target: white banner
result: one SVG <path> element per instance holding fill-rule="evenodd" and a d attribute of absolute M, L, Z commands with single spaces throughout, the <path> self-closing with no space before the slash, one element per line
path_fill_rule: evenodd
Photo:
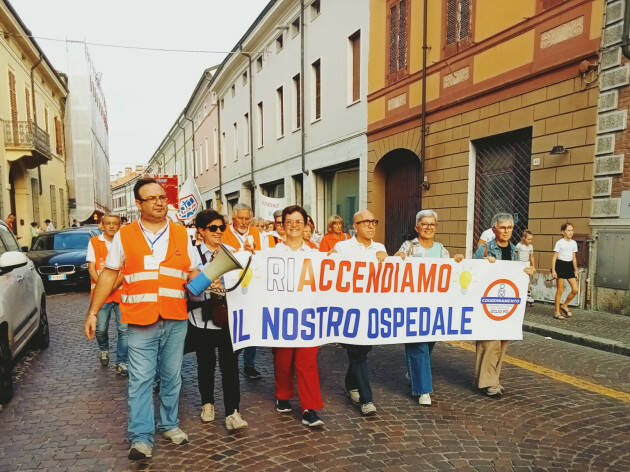
<path fill-rule="evenodd" d="M 304 253 L 291 253 L 269 250 L 256 253 L 241 286 L 228 294 L 229 322 L 234 350 L 250 346 L 281 347 L 303 347 L 334 343 L 373 345 L 446 340 L 521 340 L 529 277 L 523 271 L 527 263 L 505 261 L 467 260 L 457 263 L 450 259 L 406 258 L 389 257 L 383 263 L 316 252 Z M 225 275 L 226 285 L 230 288 L 238 279 L 241 271 L 233 271 Z"/>
<path fill-rule="evenodd" d="M 261 192 L 258 192 L 259 204 L 259 212 L 257 216 L 269 221 L 273 221 L 274 219 L 273 213 L 278 210 L 282 210 L 286 205 L 285 198 L 274 198 L 263 195 Z"/>
<path fill-rule="evenodd" d="M 195 181 L 192 177 L 189 177 L 182 186 L 179 192 L 179 208 L 176 216 L 178 220 L 186 224 L 193 222 L 196 215 L 199 211 L 203 210 L 203 203 L 201 195 Z"/>

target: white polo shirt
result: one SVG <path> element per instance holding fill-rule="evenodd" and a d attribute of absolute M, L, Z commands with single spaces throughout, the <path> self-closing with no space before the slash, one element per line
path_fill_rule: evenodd
<path fill-rule="evenodd" d="M 141 228 L 146 241 L 153 254 L 154 259 L 159 265 L 166 257 L 169 244 L 169 232 L 168 221 L 164 226 L 154 233 L 141 225 Z M 105 267 L 114 270 L 120 270 L 125 261 L 124 249 L 123 249 L 119 230 L 114 237 L 105 262 Z M 201 260 L 197 251 L 192 244 L 191 240 L 187 237 L 187 250 L 191 263 L 189 270 L 201 269 Z"/>
<path fill-rule="evenodd" d="M 96 262 L 94 249 L 90 238 L 87 249 L 86 262 Z M 100 234 L 98 237 L 99 240 L 105 242 L 108 253 L 111 250 L 112 242 L 111 242 L 106 239 L 105 239 L 103 234 Z"/>
<path fill-rule="evenodd" d="M 294 250 L 284 243 L 285 242 L 279 242 L 273 249 L 277 251 L 286 252 L 310 252 L 318 250 L 313 248 L 312 248 L 305 243 L 303 243 L 301 247 L 295 250 Z"/>
<path fill-rule="evenodd" d="M 356 235 L 351 238 L 337 243 L 334 248 L 335 252 L 341 255 L 356 256 L 364 256 L 366 253 L 375 256 L 377 252 L 387 252 L 385 246 L 381 243 L 371 240 L 369 246 L 365 246 L 356 239 Z"/>

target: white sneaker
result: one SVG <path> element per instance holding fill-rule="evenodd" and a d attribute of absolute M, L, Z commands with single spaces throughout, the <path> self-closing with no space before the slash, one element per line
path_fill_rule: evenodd
<path fill-rule="evenodd" d="M 186 444 L 188 441 L 188 435 L 184 432 L 178 427 L 163 433 L 162 432 L 162 436 L 166 438 L 171 440 L 171 442 L 177 445 Z"/>
<path fill-rule="evenodd" d="M 370 416 L 375 414 L 377 410 L 375 406 L 372 402 L 368 402 L 361 405 L 361 411 L 362 415 L 366 416 Z"/>
<path fill-rule="evenodd" d="M 430 406 L 432 402 L 431 403 L 431 398 L 429 393 L 424 393 L 426 394 L 421 394 L 418 399 L 418 403 L 423 406 Z"/>
<path fill-rule="evenodd" d="M 143 442 L 133 442 L 128 454 L 128 458 L 131 460 L 140 460 L 152 457 L 152 448 L 147 444 Z"/>
<path fill-rule="evenodd" d="M 352 403 L 357 404 L 357 406 L 360 402 L 360 395 L 358 389 L 352 389 L 347 391 L 347 394 Z"/>
<path fill-rule="evenodd" d="M 207 403 L 202 406 L 201 416 L 201 419 L 203 423 L 208 423 L 214 421 L 215 417 L 215 413 L 214 406 L 212 403 Z"/>
<path fill-rule="evenodd" d="M 225 421 L 227 429 L 231 431 L 249 427 L 248 426 L 248 423 L 242 418 L 236 409 L 232 414 L 226 417 Z"/>

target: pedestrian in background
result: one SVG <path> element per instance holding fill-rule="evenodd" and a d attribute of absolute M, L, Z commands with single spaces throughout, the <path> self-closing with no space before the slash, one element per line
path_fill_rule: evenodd
<path fill-rule="evenodd" d="M 327 226 L 327 234 L 323 236 L 319 248 L 320 251 L 328 253 L 340 241 L 350 239 L 350 235 L 344 232 L 343 229 L 344 223 L 343 218 L 337 215 L 333 215 L 328 219 Z"/>
<path fill-rule="evenodd" d="M 310 248 L 314 249 L 318 249 L 318 245 L 313 242 L 312 240 L 314 229 L 314 225 L 313 220 L 308 217 L 307 222 L 304 226 L 303 233 L 303 238 L 306 243 Z"/>
<path fill-rule="evenodd" d="M 407 366 L 412 396 L 417 398 L 418 403 L 423 406 L 430 406 L 432 402 L 430 395 L 433 391 L 431 364 L 431 354 L 436 342 L 422 342 L 418 343 L 405 343 L 405 353 L 407 361 Z M 415 239 L 403 242 L 396 255 L 403 258 L 412 257 L 451 258 L 448 250 L 440 243 L 434 240 L 438 222 L 438 216 L 435 211 L 427 209 L 419 211 L 416 215 L 416 222 L 415 229 L 418 235 Z M 458 254 L 453 257 L 456 262 L 461 262 L 464 258 L 463 254 Z"/>
<path fill-rule="evenodd" d="M 486 230 L 481 233 L 477 246 L 478 247 L 482 245 L 485 245 L 491 241 L 495 239 L 495 235 L 493 229 L 494 228 L 490 228 Z"/>
<path fill-rule="evenodd" d="M 485 340 L 476 342 L 476 353 L 475 376 L 478 388 L 484 391 L 487 396 L 498 397 L 502 395 L 505 389 L 500 383 L 500 375 L 502 364 L 508 348 L 509 341 L 503 340 Z M 492 217 L 492 226 L 495 238 L 477 248 L 474 255 L 474 259 L 487 259 L 491 264 L 498 260 L 517 261 L 516 246 L 510 242 L 514 227 L 514 220 L 512 215 L 508 213 L 498 213 Z M 534 267 L 529 266 L 524 269 L 526 274 L 531 275 L 536 272 Z"/>
<path fill-rule="evenodd" d="M 225 411 L 225 422 L 227 430 L 235 430 L 245 428 L 249 425 L 239 414 L 240 394 L 238 360 L 238 354 L 233 351 L 227 319 L 227 305 L 225 305 L 225 297 L 214 293 L 203 292 L 200 296 L 189 295 L 188 338 L 197 358 L 197 370 L 198 386 L 202 403 L 201 419 L 205 424 L 215 419 L 214 397 L 216 357 L 217 350 L 222 380 L 223 396 Z M 211 263 L 220 246 L 222 235 L 226 228 L 224 217 L 214 210 L 208 209 L 197 214 L 195 221 L 196 228 L 203 238 L 202 244 L 197 247 L 201 261 L 204 266 Z M 212 288 L 222 288 L 220 281 L 215 281 Z"/>
<path fill-rule="evenodd" d="M 108 333 L 110 317 L 114 315 L 117 331 L 116 368 L 116 373 L 123 376 L 128 376 L 128 342 L 127 338 L 128 332 L 128 325 L 121 322 L 121 314 L 119 305 L 121 301 L 122 285 L 122 276 L 119 272 L 112 292 L 106 299 L 102 307 L 98 312 L 95 336 L 100 350 L 98 359 L 103 368 L 109 364 L 109 337 Z M 105 266 L 105 262 L 111 247 L 113 239 L 120 227 L 120 219 L 118 215 L 108 214 L 101 217 L 101 223 L 103 227 L 103 233 L 97 236 L 92 237 L 88 243 L 86 259 L 91 282 L 91 298 L 99 277 Z"/>
<path fill-rule="evenodd" d="M 321 396 L 317 360 L 318 347 L 301 347 L 297 348 L 273 348 L 276 401 L 276 410 L 284 414 L 292 411 L 290 401 L 293 395 L 294 376 L 297 376 L 297 388 L 302 411 L 302 424 L 311 427 L 318 427 L 324 424 L 318 415 L 316 410 L 322 409 L 323 405 Z M 303 230 L 307 217 L 305 210 L 301 206 L 293 205 L 283 209 L 281 217 L 285 236 L 284 241 L 275 246 L 275 251 L 282 253 L 307 253 L 313 250 L 303 240 Z"/>
<path fill-rule="evenodd" d="M 274 237 L 276 242 L 279 242 L 283 240 L 285 235 L 284 230 L 282 223 L 282 210 L 277 210 L 273 213 L 274 219 L 273 226 L 273 230 L 270 235 Z"/>
<path fill-rule="evenodd" d="M 521 240 L 516 246 L 518 260 L 522 262 L 527 262 L 530 266 L 535 268 L 535 263 L 533 254 L 534 252 L 534 248 L 533 244 L 534 236 L 533 232 L 528 229 L 524 229 Z M 534 299 L 531 295 L 531 279 L 528 288 L 527 304 L 530 305 L 534 303 Z"/>
<path fill-rule="evenodd" d="M 561 230 L 563 238 L 557 241 L 554 247 L 554 253 L 552 259 L 552 277 L 556 280 L 557 286 L 555 300 L 555 309 L 554 318 L 564 320 L 573 316 L 568 306 L 578 292 L 578 287 L 576 275 L 578 270 L 576 253 L 578 252 L 577 243 L 573 240 L 574 228 L 572 224 L 567 222 L 561 225 Z M 567 280 L 572 290 L 562 304 L 561 300 L 564 288 L 564 280 Z"/>
<path fill-rule="evenodd" d="M 45 222 L 46 225 L 45 230 L 47 232 L 55 231 L 56 230 L 54 225 L 50 219 L 46 219 Z"/>
<path fill-rule="evenodd" d="M 39 226 L 38 222 L 31 222 L 30 226 L 31 228 L 31 234 L 32 238 L 33 238 L 37 237 L 40 233 L 41 232 L 41 228 Z"/>
<path fill-rule="evenodd" d="M 344 344 L 342 345 L 346 349 L 349 363 L 345 379 L 345 387 L 347 395 L 354 404 L 359 405 L 362 415 L 367 416 L 374 415 L 377 410 L 373 402 L 372 392 L 369 381 L 369 371 L 367 361 L 368 354 L 371 350 L 372 346 Z M 387 256 L 386 247 L 382 244 L 373 240 L 378 222 L 373 213 L 365 209 L 355 213 L 353 217 L 353 227 L 356 235 L 347 240 L 338 242 L 329 253 L 337 253 L 343 256 L 357 256 L 363 259 L 372 259 L 376 258 L 379 262 L 383 262 Z"/>
<path fill-rule="evenodd" d="M 138 179 L 134 187 L 135 202 L 140 214 L 140 220 L 121 228 L 115 235 L 102 272 L 95 287 L 84 328 L 87 338 L 94 339 L 98 313 L 115 285 L 119 272 L 123 274 L 123 282 L 120 307 L 123 322 L 128 323 L 128 369 L 129 373 L 128 394 L 128 432 L 131 445 L 128 457 L 133 461 L 152 457 L 155 430 L 153 392 L 153 382 L 157 371 L 160 378 L 158 431 L 176 445 L 188 443 L 188 435 L 179 428 L 178 410 L 181 385 L 181 370 L 187 326 L 186 281 L 198 275 L 201 262 L 183 226 L 167 220 L 168 198 L 164 189 L 154 178 Z"/>
<path fill-rule="evenodd" d="M 16 222 L 16 218 L 15 214 L 11 213 L 5 218 L 5 222 L 13 234 L 17 234 Z"/>

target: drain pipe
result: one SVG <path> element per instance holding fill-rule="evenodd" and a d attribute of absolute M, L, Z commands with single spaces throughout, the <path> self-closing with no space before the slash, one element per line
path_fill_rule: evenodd
<path fill-rule="evenodd" d="M 35 88 L 34 71 L 39 65 L 42 62 L 43 58 L 42 54 L 40 52 L 39 58 L 36 63 L 32 66 L 30 71 L 31 87 L 31 94 L 33 117 L 33 122 L 36 127 L 37 125 L 37 114 L 36 105 Z M 42 195 L 43 191 L 41 170 L 41 166 L 39 165 L 37 166 L 38 176 L 39 194 Z"/>
<path fill-rule="evenodd" d="M 301 143 L 301 159 L 302 175 L 309 175 L 309 171 L 306 169 L 305 162 L 305 115 L 304 106 L 305 72 L 305 21 L 304 17 L 305 7 L 305 1 L 301 0 L 300 5 L 300 69 L 300 99 Z M 301 194 L 302 204 L 304 204 L 304 192 L 305 182 L 303 181 L 301 188 Z"/>
<path fill-rule="evenodd" d="M 249 140 L 250 162 L 250 181 L 251 185 L 250 198 L 250 205 L 253 211 L 255 211 L 255 190 L 256 188 L 254 178 L 254 157 L 253 134 L 253 84 L 252 61 L 251 53 L 243 52 L 241 44 L 239 53 L 247 57 L 248 61 L 248 72 L 249 78 L 248 82 L 249 88 Z"/>
<path fill-rule="evenodd" d="M 421 175 L 420 204 L 422 209 L 422 189 L 428 190 L 429 184 L 424 174 L 425 162 L 426 158 L 425 154 L 426 146 L 426 107 L 427 57 L 427 30 L 428 0 L 424 0 L 423 11 L 423 33 L 422 56 L 422 96 L 421 119 Z"/>
<path fill-rule="evenodd" d="M 623 26 L 622 41 L 621 48 L 623 53 L 626 58 L 630 59 L 630 36 L 630 0 L 626 0 L 625 3 L 624 22 Z"/>
<path fill-rule="evenodd" d="M 194 124 L 193 120 L 189 118 L 184 111 L 183 118 L 190 122 L 191 125 L 192 143 L 193 174 L 193 180 L 196 176 L 197 172 L 196 166 L 195 149 L 195 139 Z M 184 150 L 186 143 L 184 139 L 184 141 Z M 184 132 L 185 134 L 185 129 Z"/>

